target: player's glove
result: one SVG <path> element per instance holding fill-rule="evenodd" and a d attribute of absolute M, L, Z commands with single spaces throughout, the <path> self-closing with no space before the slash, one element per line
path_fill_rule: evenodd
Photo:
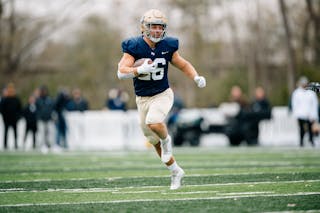
<path fill-rule="evenodd" d="M 202 76 L 195 76 L 194 79 L 195 82 L 199 88 L 202 88 L 206 86 L 206 79 Z"/>
<path fill-rule="evenodd" d="M 150 61 L 148 59 L 146 60 L 144 60 L 143 64 L 141 66 L 137 67 L 137 70 L 138 74 L 146 74 L 152 72 L 154 72 L 156 69 L 156 67 L 154 63 L 152 62 L 151 64 Z"/>

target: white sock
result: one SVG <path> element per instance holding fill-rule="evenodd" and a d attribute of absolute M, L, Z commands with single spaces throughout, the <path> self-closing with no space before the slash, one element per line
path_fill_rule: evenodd
<path fill-rule="evenodd" d="M 179 166 L 176 162 L 176 160 L 174 163 L 169 166 L 166 167 L 171 171 L 171 172 L 176 170 L 180 167 Z"/>

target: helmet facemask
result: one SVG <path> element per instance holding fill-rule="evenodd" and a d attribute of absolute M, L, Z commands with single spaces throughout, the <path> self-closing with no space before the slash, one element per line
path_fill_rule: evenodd
<path fill-rule="evenodd" d="M 152 9 L 146 12 L 141 19 L 141 30 L 142 34 L 148 38 L 153 42 L 156 43 L 164 39 L 166 35 L 167 20 L 165 16 L 161 11 Z M 153 35 L 157 33 L 156 31 L 159 31 L 159 29 L 152 29 L 154 25 L 160 25 L 162 28 L 160 36 L 155 36 Z M 154 31 L 156 32 L 151 32 Z"/>
<path fill-rule="evenodd" d="M 157 25 L 159 24 L 150 23 L 145 25 L 146 29 L 143 33 L 143 35 L 150 39 L 152 42 L 156 43 L 164 39 L 166 35 L 166 25 L 161 24 L 162 28 L 162 32 L 161 32 L 160 36 L 155 36 L 154 34 L 158 33 L 157 32 L 155 32 L 160 30 L 154 30 L 152 29 L 152 25 Z M 155 31 L 153 34 L 152 31 Z"/>

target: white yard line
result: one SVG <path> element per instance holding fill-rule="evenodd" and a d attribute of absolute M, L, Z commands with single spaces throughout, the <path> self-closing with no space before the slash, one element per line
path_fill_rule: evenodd
<path fill-rule="evenodd" d="M 168 201 L 168 199 L 134 199 L 132 200 L 122 200 L 104 201 L 82 202 L 73 202 L 51 203 L 37 203 L 39 204 L 32 203 L 10 204 L 6 204 L 0 205 L 0 207 L 15 207 L 36 206 L 43 206 L 64 205 L 75 205 L 96 204 L 101 204 L 122 203 L 143 202 L 164 201 Z M 262 194 L 249 195 L 227 196 L 210 197 L 200 198 L 171 198 L 170 201 L 187 201 L 206 200 L 211 200 L 232 199 L 250 198 L 255 197 L 280 197 L 297 196 L 316 195 L 320 195 L 320 192 L 305 192 L 303 193 L 299 192 L 301 193 L 285 194 Z"/>
<path fill-rule="evenodd" d="M 37 190 L 27 190 L 23 188 L 16 188 L 14 189 L 2 189 L 0 190 L 0 194 L 4 193 L 15 192 L 31 192 L 35 193 L 44 192 L 56 192 L 73 193 L 82 193 L 99 192 L 114 192 L 118 191 L 117 189 L 103 188 L 90 188 L 84 189 L 84 188 L 66 189 L 55 189 Z"/>
<path fill-rule="evenodd" d="M 195 194 L 210 193 L 216 193 L 219 191 L 194 191 L 190 192 L 169 192 L 171 193 L 165 192 L 163 192 L 161 193 L 165 195 L 174 194 L 182 195 L 187 194 Z"/>
<path fill-rule="evenodd" d="M 200 194 L 207 193 L 205 194 L 212 193 L 210 194 L 215 193 L 219 192 L 217 191 L 200 191 L 184 192 L 169 192 L 171 193 L 165 192 L 167 190 L 157 190 L 155 191 L 135 191 L 137 192 L 129 191 L 123 191 L 111 192 L 114 194 L 133 194 L 150 193 L 160 193 L 164 195 L 170 195 L 174 194 L 178 195 L 177 194 L 181 195 L 194 194 Z"/>
<path fill-rule="evenodd" d="M 314 180 L 305 180 L 287 181 L 280 181 L 282 180 L 276 181 L 270 181 L 252 182 L 244 182 L 226 183 L 210 184 L 192 185 L 187 185 L 192 187 L 207 186 L 220 186 L 237 185 L 243 185 L 241 184 L 248 185 L 266 184 L 274 184 L 291 183 L 307 183 L 320 182 L 320 179 L 316 179 Z"/>
<path fill-rule="evenodd" d="M 165 186 L 129 186 L 125 187 L 105 188 L 88 188 L 86 189 L 82 188 L 66 189 L 68 188 L 62 189 L 57 189 L 35 190 L 29 190 L 22 188 L 16 188 L 0 189 L 0 194 L 5 193 L 26 192 L 33 192 L 37 193 L 42 192 L 58 192 L 73 193 L 102 192 L 117 192 L 122 189 L 147 189 L 154 188 L 154 189 L 167 187 Z M 273 181 L 251 182 L 242 182 L 228 183 L 206 184 L 184 185 L 184 187 L 201 187 L 216 186 L 220 186 L 247 185 L 252 186 L 262 184 L 276 184 L 305 183 L 309 183 L 320 182 L 320 179 L 316 180 L 308 180 L 286 181 Z M 130 193 L 139 193 L 139 191 L 135 192 L 127 192 Z M 160 191 L 152 191 L 155 192 L 162 192 Z"/>
<path fill-rule="evenodd" d="M 317 213 L 315 212 L 319 213 L 320 211 L 319 209 L 314 209 L 310 210 L 302 210 L 288 211 L 281 211 L 267 212 L 260 212 L 263 213 Z"/>
<path fill-rule="evenodd" d="M 110 181 L 120 179 L 125 179 L 125 177 L 109 177 L 105 178 L 78 178 L 60 179 L 41 179 L 23 180 L 8 180 L 0 181 L 0 183 L 17 183 L 34 182 L 45 182 L 62 181 L 75 181 L 90 180 L 94 180 L 92 179 L 99 180 L 106 180 Z M 132 177 L 127 177 L 130 178 L 146 178 L 149 176 L 134 176 Z M 167 175 L 165 176 L 151 176 L 154 177 L 168 177 Z"/>
<path fill-rule="evenodd" d="M 217 195 L 228 196 L 244 195 L 248 195 L 263 194 L 274 194 L 274 192 L 272 191 L 257 191 L 253 192 L 244 192 L 228 193 L 217 193 Z"/>
<path fill-rule="evenodd" d="M 14 191 L 23 191 L 26 189 L 22 188 L 10 188 L 6 189 L 0 189 L 0 194 L 1 192 Z"/>
<path fill-rule="evenodd" d="M 293 210 L 291 211 L 280 211 L 266 212 L 261 212 L 264 213 L 319 213 L 320 211 L 320 210 L 295 210 L 295 211 Z"/>
<path fill-rule="evenodd" d="M 132 192 L 134 191 L 128 191 L 124 192 L 116 191 L 112 192 L 112 194 L 135 194 L 150 193 L 157 193 L 161 191 L 155 190 L 156 191 L 152 191 L 148 190 L 150 191 L 138 191 Z"/>
<path fill-rule="evenodd" d="M 170 176 L 168 175 L 160 175 L 156 176 L 136 176 L 122 177 L 120 176 L 116 177 L 96 178 L 80 178 L 60 179 L 41 179 L 21 180 L 0 180 L 0 184 L 3 183 L 15 183 L 34 182 L 43 182 L 62 181 L 73 181 L 90 180 L 94 180 L 92 179 L 99 180 L 109 180 L 107 181 L 126 179 L 130 179 L 149 178 L 165 178 Z M 215 177 L 224 176 L 228 176 L 247 175 L 258 175 L 267 174 L 269 175 L 273 173 L 258 172 L 254 172 L 250 173 L 244 172 L 246 173 L 235 173 L 229 174 L 231 173 L 215 174 L 197 174 L 187 175 L 187 177 L 202 177 L 211 176 Z"/>

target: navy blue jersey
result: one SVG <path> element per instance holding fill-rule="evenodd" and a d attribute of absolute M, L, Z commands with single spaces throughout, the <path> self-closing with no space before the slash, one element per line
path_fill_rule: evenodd
<path fill-rule="evenodd" d="M 135 94 L 138 96 L 152 96 L 162 92 L 168 88 L 169 88 L 168 75 L 168 65 L 172 58 L 173 53 L 178 50 L 179 44 L 178 39 L 170 37 L 166 37 L 166 38 L 157 43 L 155 48 L 150 48 L 148 44 L 144 41 L 142 36 L 132 38 L 128 39 L 122 42 L 122 49 L 124 53 L 127 53 L 134 57 L 136 61 L 137 60 L 143 58 L 149 58 L 157 64 L 157 68 L 159 71 L 154 73 L 150 73 L 143 77 L 137 77 L 133 78 L 133 82 L 135 90 Z"/>

